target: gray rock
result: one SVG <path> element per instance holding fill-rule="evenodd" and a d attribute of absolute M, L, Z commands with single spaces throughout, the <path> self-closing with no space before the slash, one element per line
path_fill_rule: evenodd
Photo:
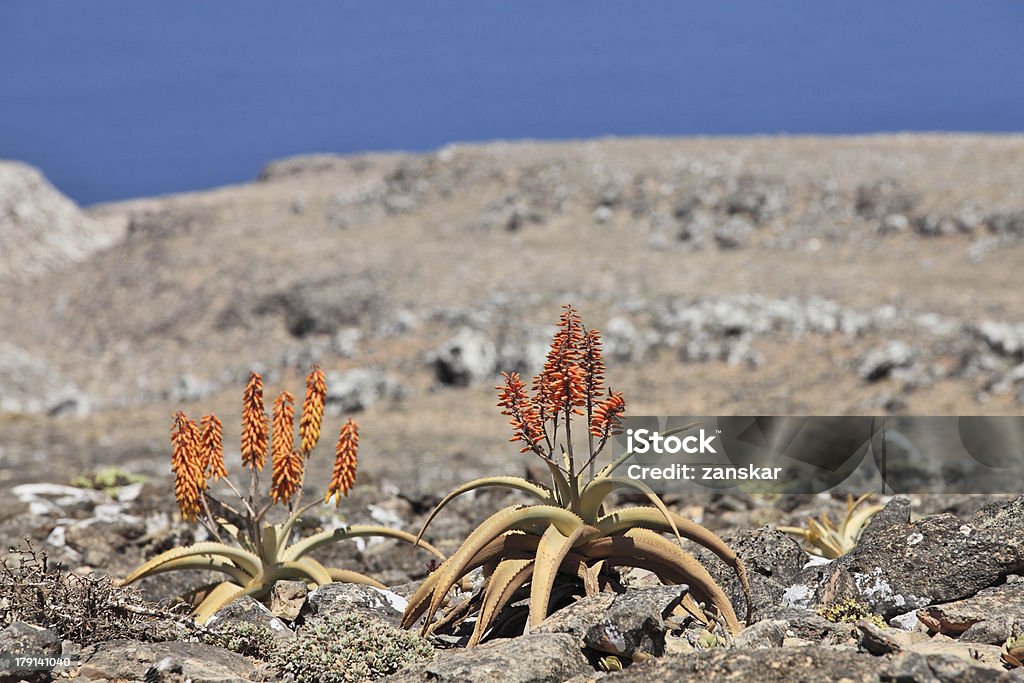
<path fill-rule="evenodd" d="M 716 243 L 720 249 L 727 250 L 738 249 L 745 246 L 755 228 L 748 219 L 737 216 L 730 218 L 723 224 L 715 228 L 713 235 Z"/>
<path fill-rule="evenodd" d="M 357 368 L 343 372 L 327 372 L 325 378 L 328 389 L 326 401 L 326 410 L 329 415 L 342 416 L 365 410 L 382 400 L 398 400 L 403 396 L 404 391 L 399 381 L 394 377 L 377 368 Z"/>
<path fill-rule="evenodd" d="M 861 533 L 859 541 L 869 541 L 883 534 L 904 529 L 910 524 L 911 514 L 911 502 L 906 496 L 896 496 L 887 503 L 884 508 L 875 514 Z"/>
<path fill-rule="evenodd" d="M 903 646 L 899 639 L 888 629 L 883 628 L 869 621 L 863 620 L 855 624 L 860 635 L 860 643 L 862 648 L 874 655 L 882 655 L 893 654 L 903 651 Z"/>
<path fill-rule="evenodd" d="M 856 630 L 853 624 L 841 623 L 835 623 L 827 620 L 815 611 L 801 608 L 773 606 L 764 610 L 761 615 L 763 620 L 786 622 L 786 635 L 809 641 L 827 644 L 846 644 L 855 638 Z"/>
<path fill-rule="evenodd" d="M 599 620 L 588 627 L 583 637 L 584 643 L 592 649 L 610 654 L 632 658 L 638 652 L 659 655 L 664 651 L 664 619 L 689 591 L 686 585 L 675 585 L 632 590 L 617 596 Z"/>
<path fill-rule="evenodd" d="M 206 627 L 215 631 L 243 624 L 264 628 L 276 639 L 286 640 L 294 636 L 294 632 L 279 618 L 260 602 L 248 596 L 235 600 L 215 613 L 206 623 Z"/>
<path fill-rule="evenodd" d="M 974 596 L 953 602 L 930 606 L 917 612 L 919 620 L 932 631 L 955 637 L 959 636 L 976 624 L 993 619 L 1003 618 L 1011 620 L 1024 614 L 1024 583 L 1014 583 L 981 590 Z"/>
<path fill-rule="evenodd" d="M 969 643 L 978 643 L 996 645 L 1001 645 L 1014 634 L 1024 632 L 1024 618 L 1018 616 L 1005 615 L 995 616 L 972 624 L 959 638 L 960 642 Z"/>
<path fill-rule="evenodd" d="M 896 181 L 887 180 L 868 185 L 862 185 L 858 187 L 855 200 L 855 210 L 861 216 L 868 219 L 881 219 L 890 214 L 896 214 L 909 215 L 913 213 L 921 198 L 916 193 L 901 186 Z"/>
<path fill-rule="evenodd" d="M 407 605 L 407 600 L 393 592 L 365 585 L 336 582 L 318 588 L 307 595 L 307 611 L 322 617 L 355 611 L 372 616 L 397 626 L 401 620 L 401 616 Z"/>
<path fill-rule="evenodd" d="M 895 526 L 862 539 L 854 549 L 834 562 L 822 576 L 822 595 L 836 598 L 853 597 L 864 602 L 875 612 L 888 619 L 912 609 L 965 598 L 999 581 L 1001 577 L 1024 568 L 1024 550 L 1019 518 L 1011 522 L 994 511 L 988 519 L 990 527 L 963 523 L 951 514 L 930 516 L 905 527 Z"/>
<path fill-rule="evenodd" d="M 806 564 L 807 554 L 794 539 L 771 526 L 765 526 L 754 530 L 744 530 L 729 539 L 729 544 L 742 559 L 749 573 L 757 573 L 783 584 L 788 584 Z"/>
<path fill-rule="evenodd" d="M 306 584 L 300 581 L 278 581 L 274 586 L 271 592 L 271 601 L 270 610 L 276 617 L 289 621 L 294 621 L 299 615 L 306 601 L 309 590 Z"/>
<path fill-rule="evenodd" d="M 956 220 L 952 217 L 931 213 L 927 213 L 916 218 L 913 223 L 914 233 L 927 237 L 933 237 L 944 236 L 954 234 L 959 230 Z"/>
<path fill-rule="evenodd" d="M 636 664 L 610 678 L 618 683 L 647 683 L 651 681 L 672 681 L 676 683 L 707 683 L 711 681 L 757 681 L 761 683 L 778 683 L 830 681 L 843 681 L 847 683 L 878 683 L 879 660 L 871 655 L 848 650 L 802 647 L 780 647 L 751 650 L 716 648 L 690 655 L 667 657 L 644 664 Z"/>
<path fill-rule="evenodd" d="M 81 262 L 94 253 L 113 244 L 124 236 L 125 225 L 92 219 L 81 212 L 78 206 L 49 183 L 39 170 L 21 162 L 2 160 L 0 166 L 0 284 L 16 283 Z"/>
<path fill-rule="evenodd" d="M 252 660 L 225 649 L 201 643 L 176 642 L 145 643 L 129 640 L 114 640 L 85 649 L 77 676 L 82 679 L 131 680 L 138 681 L 143 680 L 150 669 L 172 672 L 180 666 L 182 676 L 194 683 L 246 681 L 255 668 Z"/>
<path fill-rule="evenodd" d="M 1000 212 L 994 213 L 986 217 L 985 222 L 990 232 L 997 235 L 1011 235 L 1017 237 L 1024 236 L 1024 209 L 1011 212 Z"/>
<path fill-rule="evenodd" d="M 498 639 L 471 649 L 441 651 L 433 662 L 410 667 L 383 680 L 405 683 L 433 681 L 444 683 L 461 683 L 467 681 L 478 683 L 552 683 L 563 681 L 583 671 L 592 671 L 581 651 L 576 636 L 560 633 L 535 633 L 512 639 Z"/>
<path fill-rule="evenodd" d="M 898 683 L 998 683 L 1021 680 L 1017 676 L 991 667 L 973 663 L 963 658 L 951 655 L 941 654 L 928 655 L 915 652 L 908 652 L 900 655 L 880 671 L 881 681 L 892 681 Z"/>
<path fill-rule="evenodd" d="M 497 351 L 493 342 L 488 336 L 468 328 L 463 328 L 437 352 L 434 361 L 436 375 L 439 381 L 446 385 L 465 386 L 477 381 L 489 378 L 496 372 L 497 362 Z"/>
<path fill-rule="evenodd" d="M 896 368 L 908 367 L 913 361 L 915 357 L 913 350 L 909 345 L 901 341 L 891 341 L 884 345 L 869 351 L 862 359 L 858 369 L 859 376 L 866 381 L 872 382 L 884 379 Z"/>
<path fill-rule="evenodd" d="M 58 657 L 62 651 L 61 640 L 58 634 L 47 629 L 20 621 L 14 621 L 0 632 L 0 683 L 13 683 L 20 680 L 33 681 L 49 680 L 51 668 L 29 667 L 21 667 L 10 658 L 19 657 Z"/>
<path fill-rule="evenodd" d="M 740 649 L 755 649 L 781 647 L 786 636 L 786 631 L 788 627 L 788 622 L 781 620 L 763 620 L 744 629 L 736 638 L 735 646 Z"/>

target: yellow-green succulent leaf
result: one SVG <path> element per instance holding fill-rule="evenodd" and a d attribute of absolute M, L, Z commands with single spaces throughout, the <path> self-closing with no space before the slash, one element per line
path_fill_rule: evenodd
<path fill-rule="evenodd" d="M 382 590 L 388 587 L 379 581 L 363 574 L 354 571 L 328 567 L 327 571 L 332 581 L 337 582 L 350 583 L 371 586 Z"/>
<path fill-rule="evenodd" d="M 193 616 L 199 624 L 203 625 L 218 611 L 231 602 L 244 594 L 247 588 L 229 581 L 225 581 L 217 585 L 193 611 Z"/>
<path fill-rule="evenodd" d="M 155 569 L 168 562 L 179 559 L 201 556 L 220 556 L 234 563 L 244 571 L 253 576 L 258 575 L 261 570 L 262 560 L 255 554 L 239 548 L 216 542 L 200 542 L 193 545 L 171 549 L 146 562 L 135 570 L 120 583 L 127 585 L 148 575 Z"/>
<path fill-rule="evenodd" d="M 206 570 L 218 572 L 226 575 L 237 583 L 244 584 L 252 580 L 253 576 L 231 562 L 211 555 L 200 555 L 180 558 L 164 562 L 146 572 L 146 577 L 168 572 L 182 570 Z M 133 581 L 143 577 L 136 577 Z"/>
<path fill-rule="evenodd" d="M 602 535 L 614 535 L 636 527 L 667 533 L 676 532 L 680 535 L 708 549 L 733 569 L 740 581 L 746 603 L 748 620 L 752 615 L 752 599 L 748 576 L 743 562 L 731 547 L 715 533 L 699 524 L 672 511 L 667 511 L 674 524 L 674 529 L 665 523 L 660 512 L 648 507 L 635 507 L 615 511 L 600 519 L 596 525 Z"/>
<path fill-rule="evenodd" d="M 299 559 L 282 562 L 280 566 L 283 570 L 297 571 L 303 573 L 311 579 L 319 586 L 325 585 L 331 583 L 333 579 L 328 569 L 324 567 L 321 563 L 310 557 L 305 557 Z"/>
<path fill-rule="evenodd" d="M 518 559 L 534 557 L 539 537 L 517 532 L 508 532 L 496 538 L 482 549 L 463 570 L 464 574 L 486 564 L 509 558 Z M 433 592 L 446 567 L 450 562 L 450 558 L 425 579 L 410 598 L 402 620 L 402 627 L 407 628 L 413 625 L 426 610 Z"/>
<path fill-rule="evenodd" d="M 576 515 L 569 511 L 559 507 L 544 505 L 530 505 L 532 506 L 506 508 L 493 514 L 471 533 L 456 552 L 437 570 L 441 573 L 434 589 L 425 621 L 430 622 L 442 603 L 451 587 L 461 578 L 471 560 L 487 545 L 508 531 L 515 530 L 527 531 L 547 528 L 550 524 L 566 535 L 583 525 L 583 521 Z"/>
<path fill-rule="evenodd" d="M 286 549 L 282 554 L 282 560 L 295 560 L 321 547 L 338 541 L 360 537 L 384 537 L 398 539 L 415 545 L 417 541 L 416 537 L 409 533 L 402 530 L 379 526 L 361 525 L 351 525 L 319 533 L 297 542 Z M 440 559 L 444 559 L 444 555 L 434 547 L 426 542 L 420 541 L 418 545 Z"/>
<path fill-rule="evenodd" d="M 636 452 L 630 451 L 621 456 L 599 471 L 595 478 L 602 478 L 610 476 L 616 469 L 632 457 Z M 702 423 L 698 421 L 660 433 L 665 437 L 686 431 L 698 426 Z"/>
<path fill-rule="evenodd" d="M 662 516 L 679 542 L 682 543 L 682 538 L 670 511 L 661 499 L 648 485 L 641 481 L 617 477 L 607 477 L 591 481 L 584 489 L 581 495 L 581 515 L 586 522 L 591 524 L 595 523 L 604 499 L 614 490 L 620 488 L 631 488 L 645 494 L 654 507 Z"/>
<path fill-rule="evenodd" d="M 619 536 L 599 538 L 582 546 L 577 550 L 593 559 L 607 559 L 614 564 L 624 564 L 641 567 L 655 572 L 664 581 L 672 583 L 686 583 L 691 591 L 716 607 L 733 633 L 738 633 L 741 628 L 733 607 L 724 592 L 700 562 L 677 544 L 648 529 L 634 528 Z"/>
<path fill-rule="evenodd" d="M 537 547 L 536 561 L 531 582 L 529 604 L 529 625 L 535 626 L 541 623 L 547 616 L 550 598 L 556 576 L 568 552 L 584 534 L 588 537 L 598 534 L 597 530 L 589 526 L 579 526 L 569 534 L 562 534 L 553 524 L 545 530 Z"/>
<path fill-rule="evenodd" d="M 279 529 L 276 525 L 266 524 L 262 527 L 261 542 L 261 557 L 265 565 L 272 565 L 277 563 L 280 558 L 278 551 L 278 533 Z"/>
<path fill-rule="evenodd" d="M 528 559 L 509 559 L 500 562 L 488 580 L 482 603 L 473 632 L 468 643 L 468 647 L 474 647 L 486 633 L 494 619 L 512 596 L 530 577 L 535 561 Z"/>
<path fill-rule="evenodd" d="M 444 507 L 458 496 L 477 489 L 487 487 L 503 487 L 528 493 L 538 499 L 542 504 L 557 505 L 557 501 L 551 490 L 520 477 L 506 476 L 494 476 L 471 481 L 458 487 L 445 496 L 434 508 L 428 516 L 416 537 L 414 542 L 418 545 L 429 524 Z M 555 472 L 561 475 L 555 467 Z"/>

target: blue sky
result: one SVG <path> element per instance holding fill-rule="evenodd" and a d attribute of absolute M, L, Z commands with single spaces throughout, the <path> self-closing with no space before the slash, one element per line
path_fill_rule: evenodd
<path fill-rule="evenodd" d="M 252 179 L 267 160 L 300 153 L 433 148 L 450 142 L 526 138 L 560 139 L 615 135 L 849 134 L 891 131 L 1022 131 L 1024 123 L 1024 3 L 923 0 L 671 2 L 363 2 L 135 2 L 104 0 L 86 3 L 6 3 L 0 15 L 0 157 L 21 159 L 38 166 L 63 190 L 82 203 L 200 188 Z"/>

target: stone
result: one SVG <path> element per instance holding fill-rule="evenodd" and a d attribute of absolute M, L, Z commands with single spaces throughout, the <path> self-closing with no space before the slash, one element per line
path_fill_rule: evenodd
<path fill-rule="evenodd" d="M 325 405 L 329 415 L 342 416 L 366 410 L 381 400 L 398 400 L 404 392 L 398 380 L 392 376 L 377 368 L 357 368 L 342 372 L 328 372 L 325 376 L 328 392 Z"/>
<path fill-rule="evenodd" d="M 206 622 L 205 626 L 210 629 L 216 631 L 244 624 L 265 628 L 276 639 L 286 640 L 294 636 L 294 632 L 267 608 L 263 604 L 249 596 L 244 596 L 233 601 L 218 611 Z"/>
<path fill-rule="evenodd" d="M 930 606 L 917 612 L 919 620 L 932 631 L 955 637 L 959 636 L 976 624 L 999 617 L 1011 618 L 1024 615 L 1024 583 L 1014 583 L 985 589 L 971 597 L 948 603 Z"/>
<path fill-rule="evenodd" d="M 891 341 L 884 345 L 871 350 L 862 359 L 858 368 L 858 375 L 864 380 L 870 382 L 878 381 L 886 377 L 897 368 L 907 367 L 911 365 L 915 357 L 913 350 L 909 345 L 901 341 Z"/>
<path fill-rule="evenodd" d="M 879 661 L 870 655 L 850 650 L 807 647 L 784 647 L 749 650 L 734 648 L 729 649 L 716 647 L 695 654 L 667 657 L 643 664 L 636 664 L 616 674 L 613 679 L 616 683 L 646 683 L 650 681 L 672 681 L 676 683 L 707 683 L 711 681 L 757 681 L 761 683 L 789 683 L 793 681 L 842 681 L 846 683 L 878 683 Z"/>
<path fill-rule="evenodd" d="M 943 654 L 926 654 L 915 652 L 907 652 L 897 657 L 880 671 L 880 680 L 898 683 L 999 683 L 1021 680 L 1020 678 L 996 667 L 977 663 L 958 656 Z"/>
<path fill-rule="evenodd" d="M 960 642 L 969 643 L 978 643 L 996 645 L 1002 645 L 1009 638 L 1015 634 L 1024 632 L 1024 618 L 1019 616 L 999 615 L 972 624 L 959 638 Z"/>
<path fill-rule="evenodd" d="M 898 525 L 861 539 L 855 548 L 828 567 L 820 576 L 821 597 L 830 603 L 835 599 L 851 597 L 867 604 L 870 610 L 888 619 L 910 610 L 966 598 L 998 582 L 1004 575 L 1024 569 L 1024 542 L 1021 538 L 1021 521 L 1004 510 L 980 511 L 976 517 L 981 523 L 965 524 L 955 516 L 947 514 L 929 516 L 909 525 Z"/>
<path fill-rule="evenodd" d="M 563 681 L 583 671 L 593 671 L 581 651 L 577 638 L 567 633 L 534 633 L 511 639 L 498 639 L 473 648 L 441 651 L 433 662 L 412 666 L 383 680 L 399 683 L 431 682 L 458 683 L 469 681 L 476 683 L 551 683 Z"/>
<path fill-rule="evenodd" d="M 408 604 L 406 599 L 390 591 L 359 584 L 337 582 L 318 587 L 307 595 L 307 611 L 322 617 L 356 611 L 372 616 L 397 626 L 401 621 L 401 616 Z"/>
<path fill-rule="evenodd" d="M 755 649 L 781 647 L 785 638 L 788 625 L 787 621 L 770 619 L 758 622 L 746 628 L 737 635 L 735 646 L 740 649 Z"/>
<path fill-rule="evenodd" d="M 911 502 L 906 496 L 896 496 L 887 503 L 884 508 L 876 513 L 870 520 L 861 533 L 858 542 L 875 538 L 881 534 L 895 530 L 904 529 L 910 524 L 911 514 Z"/>
<path fill-rule="evenodd" d="M 748 219 L 737 216 L 734 216 L 721 225 L 715 228 L 713 235 L 716 243 L 721 250 L 729 250 L 738 249 L 744 246 L 755 229 Z"/>
<path fill-rule="evenodd" d="M 15 620 L 0 632 L 0 683 L 13 683 L 20 680 L 33 681 L 49 680 L 52 667 L 21 666 L 10 658 L 19 657 L 59 657 L 62 652 L 61 639 L 57 633 L 38 626 Z"/>
<path fill-rule="evenodd" d="M 760 615 L 763 620 L 776 621 L 782 621 L 786 623 L 786 637 L 794 637 L 815 643 L 844 644 L 852 641 L 856 636 L 856 630 L 853 624 L 835 623 L 826 619 L 816 612 L 802 608 L 778 606 L 764 610 Z"/>
<path fill-rule="evenodd" d="M 455 386 L 467 386 L 473 383 L 490 377 L 495 373 L 497 364 L 497 350 L 492 340 L 486 335 L 468 328 L 462 328 L 458 333 L 436 352 L 434 362 L 436 377 L 443 384 Z"/>
<path fill-rule="evenodd" d="M 124 236 L 124 225 L 93 219 L 84 214 L 75 203 L 56 189 L 37 168 L 16 161 L 0 160 L 0 233 L 4 247 L 0 251 L 0 285 L 21 282 L 83 261 L 94 253 L 113 244 Z"/>
<path fill-rule="evenodd" d="M 855 623 L 860 636 L 861 647 L 873 655 L 885 655 L 901 652 L 904 648 L 904 643 L 899 636 L 906 637 L 906 633 L 880 627 L 874 623 L 865 620 Z"/>
<path fill-rule="evenodd" d="M 145 680 L 148 670 L 172 672 L 180 668 L 182 677 L 195 683 L 224 683 L 247 680 L 254 669 L 253 661 L 241 655 L 219 647 L 202 643 L 174 642 L 145 643 L 131 640 L 114 640 L 84 649 L 77 677 L 81 679 L 131 680 L 138 681 Z"/>
<path fill-rule="evenodd" d="M 294 621 L 299 615 L 306 601 L 309 590 L 306 584 L 300 581 L 278 581 L 274 586 L 271 592 L 271 601 L 270 610 L 276 617 L 289 621 Z"/>
<path fill-rule="evenodd" d="M 665 619 L 688 592 L 686 585 L 674 585 L 634 589 L 618 595 L 604 593 L 584 598 L 556 612 L 530 632 L 535 633 L 571 633 L 591 649 L 608 654 L 632 658 L 638 653 L 662 655 L 665 644 Z"/>

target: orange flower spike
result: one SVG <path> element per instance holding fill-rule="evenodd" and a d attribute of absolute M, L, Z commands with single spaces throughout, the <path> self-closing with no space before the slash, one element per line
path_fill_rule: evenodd
<path fill-rule="evenodd" d="M 358 446 L 358 425 L 350 418 L 341 428 L 336 448 L 336 458 L 332 478 L 325 497 L 325 503 L 330 501 L 332 497 L 336 498 L 336 504 L 340 505 L 342 495 L 347 496 L 349 491 L 354 485 L 356 477 Z"/>
<path fill-rule="evenodd" d="M 223 423 L 214 415 L 206 415 L 201 420 L 201 435 L 200 439 L 203 458 L 205 475 L 209 480 L 214 481 L 227 476 L 223 458 Z"/>
<path fill-rule="evenodd" d="M 305 462 L 305 456 L 299 448 L 293 448 L 289 453 L 282 457 L 274 456 L 270 497 L 276 503 L 289 503 L 301 487 Z"/>
<path fill-rule="evenodd" d="M 180 410 L 174 416 L 174 425 L 171 436 L 172 446 L 171 466 L 175 477 L 175 495 L 183 518 L 188 521 L 193 521 L 200 510 L 201 497 L 206 486 L 204 473 L 205 467 L 200 448 L 201 434 L 198 426 L 193 420 L 189 420 Z"/>
<path fill-rule="evenodd" d="M 275 467 L 279 459 L 284 460 L 290 457 L 294 438 L 294 397 L 289 391 L 283 391 L 276 399 L 273 406 L 271 451 Z"/>
<path fill-rule="evenodd" d="M 621 425 L 621 417 L 625 411 L 625 401 L 621 392 L 610 392 L 609 396 L 596 405 L 594 410 L 589 431 L 595 437 L 602 438 L 620 433 Z"/>
<path fill-rule="evenodd" d="M 589 329 L 583 338 L 580 365 L 584 371 L 586 387 L 586 393 L 590 405 L 594 405 L 600 400 L 603 389 L 605 366 L 603 359 L 603 352 L 601 339 L 599 331 L 595 329 Z"/>
<path fill-rule="evenodd" d="M 294 438 L 294 395 L 284 390 L 275 401 L 273 410 L 272 431 L 272 475 L 270 495 L 274 502 L 288 502 L 302 483 L 304 459 L 300 453 L 297 464 L 294 456 L 295 450 L 292 446 Z"/>
<path fill-rule="evenodd" d="M 544 436 L 542 422 L 539 412 L 527 394 L 526 387 L 518 373 L 503 373 L 505 383 L 494 388 L 499 389 L 499 399 L 498 406 L 503 408 L 502 414 L 510 417 L 509 421 L 513 428 L 513 435 L 509 440 L 513 442 L 522 441 L 528 444 L 520 450 L 524 452 L 531 450 L 543 440 Z"/>
<path fill-rule="evenodd" d="M 578 414 L 582 414 L 576 408 L 586 406 L 586 392 L 585 371 L 580 367 L 581 359 L 580 353 L 584 338 L 582 324 L 578 314 L 572 306 L 563 306 L 564 310 L 560 317 L 559 327 L 553 338 L 544 367 L 538 377 L 534 381 L 534 390 L 544 413 L 554 415 L 568 407 Z"/>
<path fill-rule="evenodd" d="M 245 466 L 254 467 L 258 470 L 262 470 L 268 454 L 269 420 L 264 406 L 262 376 L 252 371 L 243 398 L 242 424 L 241 437 L 241 451 L 242 461 Z"/>
<path fill-rule="evenodd" d="M 320 435 L 326 397 L 326 386 L 324 374 L 319 365 L 314 364 L 310 373 L 306 379 L 306 390 L 300 422 L 301 449 L 307 455 L 313 450 L 317 443 Z"/>

